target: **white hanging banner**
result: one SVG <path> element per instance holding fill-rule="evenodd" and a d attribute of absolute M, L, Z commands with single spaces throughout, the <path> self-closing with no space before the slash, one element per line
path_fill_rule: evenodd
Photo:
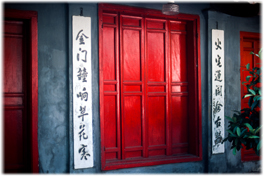
<path fill-rule="evenodd" d="M 212 32 L 212 154 L 224 153 L 224 144 L 220 143 L 223 141 L 224 137 L 224 89 L 225 91 L 224 85 L 225 81 L 224 78 L 224 31 L 222 30 L 217 30 L 213 29 Z"/>
<path fill-rule="evenodd" d="M 87 168 L 93 167 L 93 147 L 92 124 L 92 94 L 91 55 L 91 17 L 76 16 L 72 16 L 72 39 L 73 47 L 72 45 L 73 73 L 73 116 L 74 156 L 74 169 L 78 169 Z"/>

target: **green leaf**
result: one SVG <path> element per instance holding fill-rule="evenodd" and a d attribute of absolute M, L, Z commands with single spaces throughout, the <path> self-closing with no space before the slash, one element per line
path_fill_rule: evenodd
<path fill-rule="evenodd" d="M 235 143 L 236 147 L 237 146 L 238 140 L 238 138 L 236 138 Z"/>
<path fill-rule="evenodd" d="M 253 100 L 254 101 L 258 101 L 256 100 L 260 97 L 258 95 L 254 97 Z"/>
<path fill-rule="evenodd" d="M 261 140 L 260 140 L 257 146 L 257 150 L 260 150 L 261 146 Z"/>
<path fill-rule="evenodd" d="M 247 94 L 243 97 L 246 98 L 251 96 L 255 96 L 252 94 Z"/>
<path fill-rule="evenodd" d="M 259 89 L 259 95 L 261 95 L 261 89 Z"/>
<path fill-rule="evenodd" d="M 232 135 L 230 136 L 236 137 L 236 136 L 232 131 L 228 130 L 227 131 Z"/>
<path fill-rule="evenodd" d="M 251 107 L 251 111 L 252 110 L 257 106 L 258 102 L 259 101 L 254 101 Z"/>
<path fill-rule="evenodd" d="M 252 51 L 249 53 L 254 55 L 255 53 Z"/>
<path fill-rule="evenodd" d="M 227 116 L 224 117 L 227 118 L 229 121 L 234 122 L 233 119 Z"/>
<path fill-rule="evenodd" d="M 236 130 L 238 126 L 235 126 L 233 130 L 233 134 L 236 134 Z"/>
<path fill-rule="evenodd" d="M 247 138 L 249 136 L 247 135 L 246 135 L 242 138 Z"/>
<path fill-rule="evenodd" d="M 260 59 L 262 59 L 262 47 L 258 53 Z"/>
<path fill-rule="evenodd" d="M 261 127 L 258 127 L 254 132 L 254 134 L 256 134 L 260 131 Z"/>
<path fill-rule="evenodd" d="M 246 79 L 247 83 L 249 80 L 252 76 L 247 76 Z"/>
<path fill-rule="evenodd" d="M 254 135 L 247 137 L 249 138 L 259 138 L 259 136 L 252 136 Z"/>
<path fill-rule="evenodd" d="M 247 70 L 249 70 L 250 65 L 249 62 L 246 66 Z"/>
<path fill-rule="evenodd" d="M 240 135 L 243 135 L 247 130 L 248 129 L 244 129 L 244 131 L 243 129 Z"/>
<path fill-rule="evenodd" d="M 233 155 L 236 155 L 236 147 L 234 147 L 233 150 Z"/>
<path fill-rule="evenodd" d="M 245 126 L 248 127 L 249 131 L 252 132 L 253 130 L 252 126 L 248 123 L 244 123 Z"/>
<path fill-rule="evenodd" d="M 240 136 L 241 132 L 240 128 L 238 126 L 236 130 L 238 136 Z"/>
<path fill-rule="evenodd" d="M 241 83 L 241 84 L 245 86 L 247 85 L 244 83 L 249 83 L 246 81 Z"/>
<path fill-rule="evenodd" d="M 251 89 L 248 89 L 248 91 L 252 93 L 254 95 L 256 95 L 255 91 Z"/>

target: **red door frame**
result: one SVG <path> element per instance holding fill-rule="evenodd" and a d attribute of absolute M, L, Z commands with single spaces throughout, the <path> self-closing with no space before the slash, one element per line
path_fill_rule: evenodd
<path fill-rule="evenodd" d="M 246 66 L 242 64 L 242 60 L 243 50 L 244 49 L 243 44 L 244 41 L 247 40 L 253 39 L 254 40 L 259 40 L 260 43 L 261 36 L 260 33 L 244 32 L 241 31 L 240 34 L 240 66 L 242 67 Z M 248 161 L 253 161 L 260 160 L 260 157 L 256 155 L 254 151 L 252 150 L 246 151 L 243 147 L 241 150 L 241 159 L 243 162 Z M 244 95 L 242 90 L 244 89 L 244 85 L 242 85 L 243 80 L 244 81 L 241 77 L 240 81 L 241 93 L 241 109 L 246 108 L 243 106 L 242 99 L 242 98 Z M 254 47 L 256 46 L 253 46 L 254 50 L 253 52 L 256 53 L 258 53 L 257 48 Z M 242 76 L 243 70 L 241 67 L 240 72 L 240 76 Z M 253 50 L 249 50 L 252 48 L 248 48 L 248 53 Z M 255 58 L 256 56 L 254 55 L 251 56 Z M 251 63 L 250 65 L 252 65 Z"/>
<path fill-rule="evenodd" d="M 183 14 L 179 14 L 175 17 L 164 15 L 158 10 L 146 9 L 142 8 L 119 5 L 107 4 L 103 3 L 99 5 L 98 15 L 99 17 L 99 76 L 100 108 L 100 115 L 101 137 L 101 168 L 104 170 L 110 170 L 114 169 L 134 167 L 147 166 L 153 165 L 174 163 L 179 162 L 183 162 L 198 161 L 202 160 L 202 141 L 201 104 L 201 75 L 200 52 L 200 20 L 198 15 Z M 105 159 L 104 136 L 105 131 L 104 130 L 104 97 L 103 99 L 104 92 L 104 88 L 102 59 L 103 55 L 103 48 L 102 41 L 103 43 L 102 28 L 103 24 L 102 19 L 103 13 L 103 9 L 106 11 L 110 10 L 111 11 L 115 10 L 118 11 L 122 10 L 131 11 L 132 14 L 136 12 L 143 14 L 144 17 L 150 17 L 168 19 L 183 20 L 190 21 L 194 24 L 193 35 L 194 37 L 192 42 L 194 47 L 193 56 L 195 59 L 194 71 L 194 75 L 198 78 L 195 82 L 195 89 L 196 89 L 194 97 L 197 99 L 197 103 L 193 110 L 197 112 L 197 121 L 193 125 L 195 125 L 197 130 L 195 133 L 195 145 L 197 145 L 195 153 L 197 153 L 196 157 L 184 158 L 172 158 L 165 161 L 165 160 L 145 162 L 140 161 L 131 163 L 120 161 L 120 165 L 116 164 L 106 163 Z M 116 39 L 119 39 L 120 36 L 116 32 Z M 119 109 L 117 109 L 117 116 L 120 116 Z M 119 52 L 117 52 L 115 57 L 119 57 Z M 119 68 L 119 64 L 117 61 L 117 69 Z M 120 125 L 120 121 L 116 122 Z M 116 101 L 119 103 L 120 99 Z M 117 133 L 121 133 L 118 130 Z"/>
<path fill-rule="evenodd" d="M 31 134 L 30 138 L 31 142 L 31 152 L 32 150 L 31 163 L 32 173 L 39 173 L 39 169 L 38 165 L 39 165 L 38 143 L 38 35 L 37 16 L 37 12 L 35 11 L 26 11 L 10 9 L 5 9 L 4 12 L 4 17 L 6 18 L 26 20 L 29 20 L 30 26 L 30 47 L 30 51 L 29 56 L 30 64 L 29 69 L 30 67 L 30 91 L 29 89 L 30 94 L 30 98 L 29 100 L 31 105 L 29 109 L 30 109 L 31 120 L 30 122 Z"/>

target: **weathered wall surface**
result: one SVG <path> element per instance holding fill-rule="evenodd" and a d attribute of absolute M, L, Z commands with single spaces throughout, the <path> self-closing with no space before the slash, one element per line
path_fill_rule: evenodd
<path fill-rule="evenodd" d="M 212 173 L 237 172 L 249 172 L 255 167 L 259 167 L 259 162 L 251 162 L 241 163 L 239 152 L 235 157 L 230 150 L 230 144 L 225 144 L 225 154 L 211 155 L 211 75 L 211 29 L 215 28 L 216 20 L 218 23 L 218 29 L 225 30 L 225 70 L 226 76 L 225 105 L 225 115 L 231 115 L 233 109 L 239 109 L 240 105 L 240 80 L 239 64 L 240 60 L 239 47 L 240 43 L 239 38 L 239 31 L 259 32 L 259 18 L 243 18 L 235 17 L 212 11 L 205 11 L 210 5 L 202 3 L 179 3 L 181 13 L 196 14 L 200 16 L 200 37 L 201 41 L 200 46 L 201 59 L 202 103 L 202 128 L 203 160 L 198 162 L 183 163 L 154 166 L 133 168 L 101 172 L 100 135 L 99 94 L 98 24 L 98 20 L 97 3 L 19 3 L 4 4 L 6 8 L 25 10 L 33 10 L 38 12 L 38 37 L 39 101 L 39 122 L 38 126 L 39 162 L 40 173 L 108 173 L 112 174 L 123 173 L 199 173 L 208 172 Z M 73 170 L 73 145 L 72 122 L 72 55 L 71 50 L 72 44 L 71 25 L 72 15 L 80 15 L 80 8 L 83 8 L 83 16 L 89 16 L 92 20 L 92 63 L 93 129 L 94 159 L 94 167 L 89 169 L 85 169 Z M 161 10 L 163 3 L 118 3 L 118 4 L 148 8 Z"/>
<path fill-rule="evenodd" d="M 212 102 L 211 97 L 211 83 L 212 75 L 210 66 L 212 63 L 211 50 L 212 42 L 211 44 L 212 29 L 217 29 L 217 25 L 219 30 L 224 30 L 225 49 L 224 53 L 225 57 L 225 115 L 230 117 L 233 113 L 233 110 L 241 110 L 240 89 L 240 31 L 253 32 L 260 32 L 260 22 L 258 17 L 250 18 L 244 18 L 232 16 L 213 11 L 208 11 L 206 12 L 208 19 L 208 74 L 208 94 L 208 100 L 210 107 Z M 208 152 L 208 173 L 220 173 L 224 172 L 235 173 L 233 172 L 240 173 L 256 171 L 260 166 L 260 161 L 248 162 L 241 162 L 241 151 L 237 152 L 236 156 L 232 155 L 231 143 L 227 142 L 225 144 L 225 153 L 223 154 L 212 155 L 210 149 Z M 209 109 L 208 117 L 208 130 L 210 130 L 212 124 L 211 109 Z M 209 149 L 211 148 L 212 140 L 212 135 L 213 134 L 209 133 L 208 138 L 209 139 L 208 143 Z M 225 121 L 225 129 L 227 129 L 229 124 L 226 118 Z M 225 132 L 225 136 L 227 136 L 227 132 Z"/>

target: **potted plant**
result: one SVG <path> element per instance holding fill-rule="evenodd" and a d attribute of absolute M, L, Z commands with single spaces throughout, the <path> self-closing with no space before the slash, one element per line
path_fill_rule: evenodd
<path fill-rule="evenodd" d="M 231 150 L 232 148 L 234 156 L 238 150 L 239 151 L 242 147 L 246 147 L 246 150 L 253 149 L 259 157 L 260 153 L 261 143 L 260 133 L 261 125 L 260 119 L 261 109 L 261 87 L 260 85 L 262 73 L 261 74 L 262 69 L 261 66 L 250 69 L 250 64 L 245 65 L 246 70 L 242 70 L 249 72 L 250 75 L 246 77 L 246 81 L 241 83 L 247 88 L 247 94 L 242 98 L 248 98 L 248 108 L 241 109 L 240 111 L 235 111 L 232 117 L 225 116 L 229 121 L 229 125 L 227 130 L 228 136 L 224 139 L 222 143 L 228 141 L 232 143 Z M 258 54 L 252 52 L 249 54 L 254 54 L 261 59 L 262 50 L 260 50 Z"/>

